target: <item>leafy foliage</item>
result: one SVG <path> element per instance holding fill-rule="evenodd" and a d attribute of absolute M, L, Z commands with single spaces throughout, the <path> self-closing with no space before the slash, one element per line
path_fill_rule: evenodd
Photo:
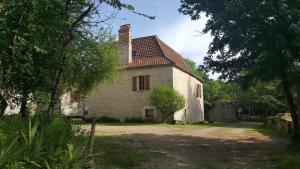
<path fill-rule="evenodd" d="M 50 121 L 41 116 L 36 116 L 31 119 L 31 118 L 25 123 L 18 123 L 21 121 L 20 117 L 6 117 L 6 119 L 0 122 L 1 129 L 0 132 L 0 168 L 7 168 L 11 169 L 16 168 L 56 168 L 60 169 L 73 168 L 82 168 L 85 164 L 85 160 L 83 153 L 85 142 L 84 132 L 80 129 L 72 126 L 69 121 L 59 116 L 54 118 Z"/>
<path fill-rule="evenodd" d="M 250 109 L 253 114 L 265 116 L 266 115 L 270 115 L 282 112 L 286 112 L 287 108 L 283 101 L 284 99 L 281 93 L 280 85 L 278 81 L 272 82 L 262 82 L 260 81 L 253 83 L 249 86 L 244 86 L 243 84 L 230 82 L 226 82 L 219 80 L 209 79 L 208 75 L 201 68 L 201 66 L 197 67 L 195 62 L 187 59 L 188 64 L 193 71 L 195 75 L 204 80 L 204 96 L 205 112 L 208 112 L 216 103 L 226 101 L 230 101 L 237 100 L 241 108 Z"/>
<path fill-rule="evenodd" d="M 166 85 L 162 85 L 152 89 L 152 90 L 150 98 L 151 104 L 153 104 L 158 110 L 162 115 L 162 122 L 165 122 L 167 118 L 174 114 L 177 111 L 185 107 L 185 100 L 183 96 L 178 92 L 173 89 L 172 87 Z"/>
<path fill-rule="evenodd" d="M 101 43 L 97 43 L 96 41 L 89 39 L 83 41 L 79 41 L 78 44 L 72 45 L 72 49 L 69 50 L 68 55 L 69 55 L 67 63 L 68 67 L 65 68 L 64 79 L 64 83 L 68 90 L 74 90 L 78 93 L 86 94 L 90 91 L 100 82 L 104 80 L 109 79 L 113 76 L 116 71 L 117 65 L 117 50 L 114 45 L 113 40 L 106 41 Z M 77 43 L 76 41 L 72 43 Z"/>
<path fill-rule="evenodd" d="M 182 0 L 182 5 L 180 10 L 183 14 L 191 16 L 194 20 L 199 19 L 201 11 L 205 13 L 210 17 L 207 23 L 206 27 L 202 32 L 209 33 L 214 37 L 209 49 L 208 55 L 205 59 L 206 67 L 214 71 L 221 72 L 224 78 L 232 78 L 242 71 L 246 70 L 248 74 L 255 75 L 264 79 L 271 79 L 282 76 L 282 70 L 289 71 L 283 66 L 291 66 L 294 60 L 299 61 L 299 45 L 297 40 L 300 36 L 299 27 L 299 1 L 291 1 L 287 0 L 273 1 L 275 0 L 265 1 L 256 0 L 250 1 L 245 0 L 239 1 L 234 1 L 228 0 L 216 1 L 202 0 L 198 1 L 192 0 Z"/>
<path fill-rule="evenodd" d="M 205 112 L 208 112 L 216 103 L 221 101 L 236 100 L 236 84 L 232 83 L 227 83 L 220 80 L 218 80 L 210 79 L 206 72 L 200 67 L 202 66 L 197 67 L 195 62 L 191 61 L 193 60 L 186 59 L 186 62 L 189 66 L 195 75 L 204 81 L 203 83 L 204 89 L 203 87 L 204 95 L 204 102 Z"/>
<path fill-rule="evenodd" d="M 179 10 L 182 13 L 191 17 L 191 19 L 196 20 L 200 18 L 200 13 L 205 13 L 209 18 L 203 33 L 211 33 L 213 40 L 210 44 L 208 54 L 205 58 L 205 69 L 215 71 L 221 73 L 221 78 L 226 79 L 239 79 L 239 81 L 250 83 L 259 80 L 265 82 L 275 81 L 279 80 L 282 85 L 283 90 L 289 111 L 293 120 L 293 140 L 298 140 L 298 118 L 297 111 L 300 112 L 300 91 L 300 65 L 300 46 L 299 42 L 300 36 L 300 11 L 300 1 L 288 0 L 241 0 L 237 1 L 233 0 L 218 0 L 214 1 L 208 0 L 181 0 L 182 4 Z M 297 98 L 295 100 L 293 86 L 298 91 Z"/>
<path fill-rule="evenodd" d="M 26 1 L 10 0 L 1 0 L 0 19 L 0 92 L 6 100 L 10 100 L 14 103 L 21 106 L 21 112 L 26 114 L 27 100 L 36 101 L 40 95 L 46 95 L 50 93 L 49 104 L 49 111 L 53 111 L 58 99 L 63 92 L 67 90 L 71 90 L 83 94 L 87 94 L 92 88 L 103 80 L 111 78 L 116 69 L 116 60 L 117 54 L 114 43 L 114 37 L 110 34 L 110 29 L 105 22 L 112 19 L 113 15 L 105 14 L 101 6 L 109 6 L 118 10 L 124 9 L 151 19 L 155 18 L 136 11 L 132 5 L 125 4 L 118 0 L 91 1 L 89 0 L 55 0 L 51 1 L 31 0 Z"/>
<path fill-rule="evenodd" d="M 257 115 L 261 115 L 265 116 L 270 115 L 274 115 L 274 114 L 287 112 L 287 108 L 285 103 L 284 101 L 284 97 L 282 94 L 280 86 L 278 82 L 267 82 L 269 83 L 259 81 L 252 85 L 246 89 L 241 88 L 238 98 L 240 103 L 242 107 L 246 108 L 250 108 L 251 111 Z"/>

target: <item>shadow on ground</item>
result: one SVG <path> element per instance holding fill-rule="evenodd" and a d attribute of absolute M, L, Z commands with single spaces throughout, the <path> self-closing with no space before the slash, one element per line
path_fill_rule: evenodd
<path fill-rule="evenodd" d="M 218 138 L 197 137 L 184 135 L 175 135 L 137 134 L 131 133 L 133 134 L 123 134 L 116 136 L 97 136 L 95 144 L 95 157 L 98 169 L 130 169 L 134 168 L 141 169 L 209 169 L 256 169 L 260 168 L 265 169 L 270 169 L 275 168 L 275 166 L 271 159 L 271 156 L 281 154 L 285 149 L 287 145 L 275 140 L 263 140 L 252 137 L 239 138 L 238 140 L 234 140 Z"/>

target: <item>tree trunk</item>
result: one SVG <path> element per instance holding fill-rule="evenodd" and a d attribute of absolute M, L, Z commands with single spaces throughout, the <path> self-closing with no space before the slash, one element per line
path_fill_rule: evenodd
<path fill-rule="evenodd" d="M 166 122 L 166 120 L 167 116 L 163 114 L 162 117 L 162 121 L 161 121 L 164 125 Z"/>
<path fill-rule="evenodd" d="M 297 98 L 296 103 L 298 118 L 300 115 L 300 83 L 297 83 L 296 86 Z"/>
<path fill-rule="evenodd" d="M 293 134 L 292 138 L 292 142 L 294 143 L 299 141 L 299 132 L 298 119 L 297 110 L 292 93 L 288 82 L 286 79 L 283 79 L 282 81 L 283 89 L 286 99 L 289 111 L 290 112 L 293 124 L 293 129 L 292 134 Z"/>
<path fill-rule="evenodd" d="M 24 92 L 21 100 L 21 104 L 20 113 L 22 118 L 25 119 L 28 117 L 27 104 L 27 100 L 28 96 L 27 92 Z"/>
<path fill-rule="evenodd" d="M 60 38 L 61 47 L 59 55 L 60 65 L 58 70 L 55 75 L 52 89 L 51 90 L 51 98 L 49 106 L 47 112 L 50 118 L 51 117 L 54 111 L 58 96 L 58 91 L 61 80 L 63 74 L 65 61 L 66 61 L 65 50 L 66 48 L 70 43 L 73 39 L 73 33 L 75 29 L 82 20 L 90 13 L 93 8 L 93 5 L 91 5 L 84 11 L 80 14 L 72 24 L 68 25 L 69 19 L 70 18 L 69 13 L 71 2 L 71 0 L 66 0 L 65 3 L 65 21 L 67 25 L 66 32 L 63 33 Z"/>
<path fill-rule="evenodd" d="M 4 116 L 5 111 L 8 105 L 4 97 L 0 94 L 0 118 Z"/>
<path fill-rule="evenodd" d="M 66 30 L 67 32 L 63 33 L 60 37 L 60 44 L 61 48 L 58 56 L 60 63 L 58 70 L 55 73 L 53 84 L 51 91 L 50 97 L 50 101 L 47 112 L 48 116 L 51 118 L 54 112 L 56 103 L 57 101 L 57 92 L 60 84 L 61 78 L 63 71 L 63 67 L 65 60 L 65 47 L 67 46 L 70 41 L 70 39 L 66 36 L 68 35 L 70 36 L 71 31 L 67 31 L 68 30 L 69 30 L 68 22 L 69 20 L 69 12 L 71 1 L 72 0 L 65 0 L 65 18 Z M 66 40 L 67 38 L 68 40 Z"/>
<path fill-rule="evenodd" d="M 60 68 L 58 73 L 56 77 L 55 78 L 54 84 L 52 89 L 51 92 L 50 99 L 50 103 L 48 108 L 47 113 L 49 116 L 50 118 L 53 114 L 55 109 L 55 106 L 57 102 L 58 97 L 57 96 L 58 90 L 60 83 L 62 75 L 63 69 L 64 68 Z"/>

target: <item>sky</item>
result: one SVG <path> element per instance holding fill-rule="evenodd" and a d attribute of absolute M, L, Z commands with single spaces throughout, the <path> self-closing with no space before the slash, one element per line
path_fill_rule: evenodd
<path fill-rule="evenodd" d="M 179 13 L 178 10 L 180 6 L 180 0 L 123 0 L 122 2 L 133 5 L 137 11 L 152 16 L 157 17 L 153 20 L 148 19 L 125 10 L 117 12 L 116 18 L 112 20 L 111 25 L 112 23 L 113 32 L 116 36 L 120 26 L 126 24 L 131 24 L 133 38 L 156 35 L 174 49 L 181 54 L 184 58 L 188 58 L 194 61 L 198 65 L 203 63 L 203 58 L 206 54 L 211 38 L 209 34 L 202 35 L 200 32 L 204 27 L 207 20 L 204 16 L 200 20 L 192 21 L 189 16 L 185 16 Z"/>

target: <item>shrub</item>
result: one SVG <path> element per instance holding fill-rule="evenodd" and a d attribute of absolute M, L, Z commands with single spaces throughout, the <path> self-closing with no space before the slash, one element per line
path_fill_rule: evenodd
<path fill-rule="evenodd" d="M 185 107 L 185 100 L 183 96 L 178 92 L 173 89 L 172 87 L 166 85 L 162 85 L 157 87 L 156 87 L 153 89 L 152 90 L 150 98 L 151 103 L 155 106 L 162 115 L 162 119 L 160 120 L 165 123 L 167 118 L 174 114 L 177 111 Z"/>
<path fill-rule="evenodd" d="M 0 124 L 1 131 L 0 132 L 1 137 L 0 140 L 0 168 L 6 169 L 23 168 L 40 168 L 75 169 L 83 168 L 85 164 L 85 159 L 83 155 L 83 152 L 86 141 L 85 133 L 79 128 L 71 125 L 70 121 L 60 116 L 54 117 L 50 120 L 48 118 L 41 116 L 35 116 L 22 121 L 17 117 L 6 117 Z"/>
<path fill-rule="evenodd" d="M 131 118 L 125 118 L 124 122 L 127 123 L 143 123 L 146 122 L 142 119 L 137 117 L 138 118 L 133 117 Z"/>
<path fill-rule="evenodd" d="M 110 123 L 116 123 L 120 122 L 120 120 L 116 118 L 104 116 L 102 117 L 98 120 L 99 122 Z"/>

